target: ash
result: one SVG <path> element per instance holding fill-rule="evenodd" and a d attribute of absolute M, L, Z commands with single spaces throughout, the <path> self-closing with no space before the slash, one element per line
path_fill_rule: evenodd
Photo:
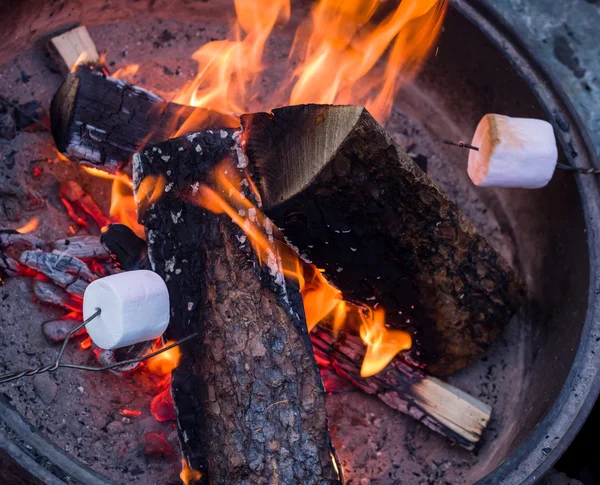
<path fill-rule="evenodd" d="M 484 357 L 450 379 L 451 383 L 494 406 L 492 421 L 479 451 L 473 454 L 456 447 L 405 416 L 391 410 L 375 398 L 351 391 L 331 395 L 327 401 L 332 437 L 342 463 L 348 484 L 418 484 L 441 483 L 468 484 L 478 480 L 514 432 L 507 426 L 516 410 L 511 407 L 522 389 L 526 337 L 524 322 L 514 319 L 503 336 Z M 67 453 L 117 483 L 177 483 L 180 463 L 173 422 L 158 423 L 149 413 L 149 404 L 156 391 L 155 378 L 141 371 L 121 378 L 111 374 L 83 373 L 64 369 L 43 378 L 24 379 L 3 387 L 1 391 L 27 420 Z M 19 132 L 13 140 L 0 139 L 0 228 L 16 228 L 37 215 L 42 222 L 35 234 L 47 241 L 71 236 L 68 227 L 72 224 L 58 197 L 58 183 L 65 180 L 77 180 L 108 214 L 110 182 L 89 176 L 76 165 L 58 161 L 49 132 Z M 516 263 L 514 244 L 497 206 L 481 199 L 468 181 L 463 154 L 438 142 L 455 134 L 450 115 L 438 116 L 435 100 L 414 86 L 402 91 L 386 128 L 410 155 L 428 163 L 430 175 L 458 204 L 492 245 L 510 262 Z M 168 98 L 197 72 L 191 54 L 209 40 L 226 38 L 227 23 L 202 26 L 178 21 L 162 21 L 150 16 L 141 16 L 134 21 L 89 28 L 100 51 L 107 50 L 107 63 L 112 71 L 131 63 L 140 63 L 140 70 L 130 81 Z M 30 278 L 13 278 L 0 289 L 0 367 L 3 371 L 35 366 L 54 360 L 58 348 L 48 343 L 42 335 L 41 322 L 62 316 L 65 312 L 33 302 Z M 47 107 L 63 78 L 40 44 L 20 53 L 12 62 L 0 67 L 0 96 L 22 103 L 35 99 Z M 282 66 L 292 43 L 292 29 L 273 33 L 265 61 L 267 66 Z M 148 432 L 164 433 L 174 450 L 172 456 L 150 457 L 144 454 L 142 435 Z M 270 68 L 262 80 L 263 97 L 275 92 L 284 70 Z M 80 364 L 92 362 L 93 355 L 71 344 L 65 359 Z M 118 413 L 124 408 L 141 409 L 143 415 L 125 419 Z M 269 99 L 256 99 L 258 106 L 270 106 Z M 97 227 L 77 234 L 97 234 Z"/>

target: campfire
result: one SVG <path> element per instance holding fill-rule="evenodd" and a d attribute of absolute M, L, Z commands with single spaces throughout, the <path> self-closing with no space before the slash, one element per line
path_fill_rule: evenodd
<path fill-rule="evenodd" d="M 144 448 L 144 458 L 169 478 L 175 466 L 183 483 L 321 483 L 358 483 L 361 479 L 360 450 L 344 444 L 344 401 L 326 406 L 326 394 L 378 398 L 383 417 L 368 416 L 350 426 L 376 428 L 402 414 L 419 421 L 418 432 L 441 435 L 444 447 L 471 457 L 486 437 L 494 405 L 484 392 L 474 396 L 446 380 L 485 355 L 522 305 L 524 289 L 514 270 L 427 175 L 426 156 L 413 153 L 383 128 L 391 115 L 398 90 L 413 79 L 436 52 L 447 6 L 446 0 L 404 0 L 392 8 L 370 0 L 347 2 L 319 0 L 298 27 L 276 87 L 265 92 L 263 78 L 271 35 L 290 20 L 290 4 L 285 0 L 235 3 L 236 18 L 226 39 L 204 43 L 193 55 L 198 74 L 177 91 L 138 85 L 147 65 L 113 65 L 101 54 L 84 26 L 54 36 L 49 45 L 54 57 L 67 69 L 47 113 L 29 108 L 29 124 L 22 121 L 19 130 L 51 131 L 50 157 L 37 160 L 31 176 L 42 179 L 46 166 L 60 167 L 57 183 L 40 194 L 28 194 L 39 213 L 0 232 L 0 267 L 3 279 L 29 281 L 34 301 L 63 310 L 40 325 L 47 351 L 59 345 L 100 307 L 100 316 L 119 305 L 137 310 L 118 314 L 99 331 L 88 322 L 69 339 L 67 355 L 86 365 L 114 366 L 101 382 L 133 382 L 143 396 L 114 402 L 113 420 L 98 427 L 114 437 L 150 411 L 142 433 L 118 446 Z M 53 198 L 70 222 L 54 229 L 64 236 L 50 240 L 41 208 Z M 556 164 L 556 146 L 537 158 L 549 161 L 531 176 L 533 187 L 547 183 Z M 47 406 L 55 400 L 56 385 L 37 367 L 32 373 Z M 142 285 L 141 275 L 150 271 L 158 279 L 142 303 L 127 290 Z M 84 308 L 101 281 L 115 295 L 98 297 L 90 311 Z M 504 180 L 493 154 L 485 159 L 495 180 Z M 142 322 L 134 334 L 127 325 L 133 320 Z M 100 334 L 114 331 L 115 345 Z M 168 327 L 156 330 L 162 314 Z M 488 138 L 478 135 L 482 151 Z M 7 372 L 18 369 L 3 360 Z"/>

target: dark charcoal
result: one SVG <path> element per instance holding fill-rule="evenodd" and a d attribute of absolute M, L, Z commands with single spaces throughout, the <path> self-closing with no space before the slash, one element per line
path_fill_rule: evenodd
<path fill-rule="evenodd" d="M 110 224 L 100 237 L 100 241 L 104 247 L 122 270 L 127 271 L 141 269 L 149 269 L 149 264 L 147 254 L 147 242 L 140 238 L 128 227 L 122 224 Z"/>

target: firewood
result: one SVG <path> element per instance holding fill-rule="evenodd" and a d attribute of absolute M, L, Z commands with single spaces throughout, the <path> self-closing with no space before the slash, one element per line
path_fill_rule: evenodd
<path fill-rule="evenodd" d="M 57 240 L 51 244 L 52 248 L 80 259 L 92 259 L 105 260 L 110 258 L 110 255 L 101 243 L 99 238 L 94 236 L 75 236 L 69 238 Z"/>
<path fill-rule="evenodd" d="M 330 330 L 325 326 L 317 326 L 310 334 L 317 362 L 323 367 L 332 369 L 339 375 L 344 377 L 365 393 L 375 395 L 390 407 L 410 416 L 434 431 L 457 443 L 468 450 L 473 450 L 479 441 L 491 417 L 491 407 L 457 388 L 434 377 L 428 376 L 421 370 L 409 365 L 398 358 L 394 359 L 384 370 L 373 376 L 366 378 L 360 377 L 360 365 L 365 355 L 365 347 L 360 338 L 343 330 L 338 338 L 334 338 Z"/>
<path fill-rule="evenodd" d="M 73 295 L 82 297 L 89 283 L 97 278 L 90 270 L 84 262 L 74 257 L 57 250 L 50 252 L 45 252 L 41 250 L 27 250 L 22 252 L 19 262 L 24 266 L 44 275 L 57 285 Z"/>
<path fill-rule="evenodd" d="M 365 378 L 360 376 L 360 370 L 365 351 L 365 347 L 357 336 L 342 329 L 339 339 L 334 337 L 331 330 L 325 323 L 320 323 L 310 334 L 314 352 L 322 374 L 327 374 L 326 386 L 327 392 L 338 392 L 359 389 L 364 392 L 375 395 L 391 408 L 413 417 L 429 428 L 469 450 L 475 449 L 490 418 L 491 408 L 473 397 L 446 383 L 427 375 L 419 368 L 398 357 L 393 360 L 384 371 L 374 376 Z M 117 264 L 123 269 L 149 269 L 150 264 L 145 256 L 145 241 L 137 237 L 132 230 L 119 224 L 113 224 L 101 236 L 106 248 L 115 258 Z M 139 252 L 143 254 L 143 258 L 131 257 Z M 425 389 L 427 399 L 422 396 L 421 389 Z M 136 261 L 133 265 L 129 263 L 132 259 Z"/>
<path fill-rule="evenodd" d="M 243 234 L 227 215 L 216 215 L 185 201 L 180 195 L 192 189 L 193 183 L 208 183 L 213 170 L 224 157 L 236 157 L 236 138 L 231 132 L 217 131 L 168 141 L 143 150 L 134 160 L 134 187 L 146 176 L 159 175 L 165 177 L 168 190 L 145 213 L 141 220 L 146 227 L 151 265 L 167 282 L 171 300 L 171 321 L 165 337 L 175 340 L 197 331 L 201 342 L 186 347 L 179 365 L 173 372 L 172 391 L 177 408 L 177 423 L 185 457 L 193 467 L 207 475 L 208 483 L 289 484 L 340 483 L 332 459 L 332 447 L 327 427 L 324 390 L 308 337 L 300 293 L 285 287 L 282 273 L 263 269 L 247 243 L 242 244 Z"/>
<path fill-rule="evenodd" d="M 81 313 L 82 309 L 82 298 L 68 293 L 68 292 L 51 281 L 44 277 L 37 277 L 33 279 L 32 287 L 34 298 L 39 302 L 61 307 L 67 310 Z"/>
<path fill-rule="evenodd" d="M 70 72 L 77 63 L 86 62 L 93 63 L 99 60 L 99 55 L 95 45 L 85 26 L 79 26 L 51 39 L 48 46 L 51 55 L 61 60 Z"/>
<path fill-rule="evenodd" d="M 395 143 L 364 108 L 352 106 L 303 105 L 276 109 L 270 112 L 242 116 L 247 155 L 267 214 L 303 254 L 326 272 L 327 278 L 340 288 L 345 297 L 383 305 L 391 326 L 415 326 L 431 374 L 447 375 L 467 365 L 491 345 L 520 306 L 523 292 L 521 284 L 509 266 L 485 240 L 459 210 Z"/>
<path fill-rule="evenodd" d="M 147 90 L 108 76 L 100 70 L 90 69 L 90 65 L 82 65 L 69 74 L 53 98 L 50 110 L 51 127 L 57 149 L 71 160 L 87 165 L 98 167 L 113 172 L 125 165 L 136 151 L 146 144 L 159 142 L 170 138 L 183 127 L 181 134 L 189 133 L 210 127 L 233 127 L 238 124 L 234 118 L 204 109 L 170 103 Z"/>

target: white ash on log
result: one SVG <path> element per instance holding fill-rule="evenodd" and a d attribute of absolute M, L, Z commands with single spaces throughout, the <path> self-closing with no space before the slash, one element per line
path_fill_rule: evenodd
<path fill-rule="evenodd" d="M 60 251 L 45 252 L 41 250 L 27 250 L 22 252 L 19 262 L 24 266 L 44 275 L 60 287 L 64 289 L 69 293 L 76 296 L 83 297 L 85 290 L 90 282 L 94 281 L 97 277 L 88 267 L 84 262 L 74 257 Z"/>
<path fill-rule="evenodd" d="M 146 210 L 142 221 L 146 227 L 152 268 L 166 280 L 171 300 L 171 321 L 165 337 L 175 340 L 198 331 L 199 343 L 185 347 L 180 364 L 173 372 L 172 392 L 177 408 L 177 420 L 184 455 L 191 465 L 207 475 L 208 483 L 287 484 L 336 484 L 339 479 L 332 460 L 332 447 L 327 427 L 324 390 L 308 336 L 300 294 L 285 287 L 282 273 L 263 269 L 247 243 L 240 244 L 243 234 L 227 215 L 216 215 L 184 201 L 180 195 L 192 190 L 193 183 L 209 183 L 213 170 L 226 156 L 236 160 L 236 140 L 230 131 L 215 131 L 168 141 L 145 149 L 134 157 L 134 187 L 147 176 L 163 175 L 169 190 Z"/>
<path fill-rule="evenodd" d="M 340 288 L 346 298 L 379 303 L 385 308 L 389 323 L 396 327 L 415 325 L 431 374 L 446 375 L 466 366 L 494 341 L 520 306 L 523 294 L 522 285 L 508 265 L 476 230 L 458 209 L 394 142 L 364 108 L 352 106 L 303 105 L 276 109 L 272 112 L 241 116 L 247 144 L 246 153 L 267 214 L 303 254 L 326 272 L 327 278 Z M 417 312 L 414 316 L 409 313 L 413 305 Z"/>
<path fill-rule="evenodd" d="M 87 165 L 99 167 L 110 172 L 114 172 L 128 162 L 134 153 L 146 144 L 156 143 L 172 137 L 186 123 L 181 134 L 193 132 L 210 127 L 235 127 L 237 123 L 233 118 L 203 109 L 167 102 L 158 96 L 142 88 L 108 76 L 100 70 L 90 69 L 90 65 L 82 65 L 69 74 L 53 98 L 50 109 L 51 129 L 58 150 L 71 160 Z"/>
<path fill-rule="evenodd" d="M 34 298 L 40 302 L 63 308 L 70 311 L 75 311 L 81 313 L 82 309 L 82 302 L 81 297 L 72 295 L 51 281 L 44 277 L 38 277 L 39 275 L 33 279 L 32 287 Z"/>
<path fill-rule="evenodd" d="M 101 243 L 99 238 L 95 236 L 75 236 L 73 237 L 57 240 L 51 243 L 52 248 L 74 257 L 81 259 L 94 259 L 103 261 L 109 259 L 110 255 L 103 245 Z"/>

